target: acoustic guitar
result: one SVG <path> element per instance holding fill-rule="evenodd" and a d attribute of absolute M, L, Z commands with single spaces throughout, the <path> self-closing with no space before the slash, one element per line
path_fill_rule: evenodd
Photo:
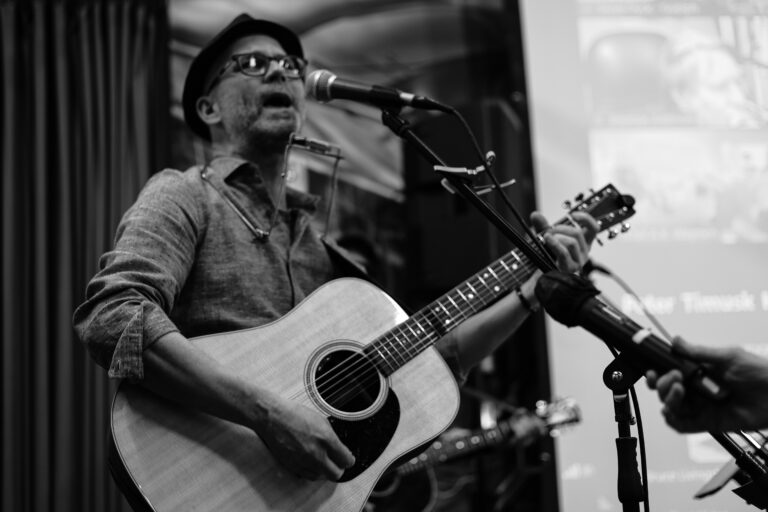
<path fill-rule="evenodd" d="M 176 404 L 126 381 L 120 383 L 113 401 L 111 413 L 112 466 L 125 476 L 118 482 L 125 495 L 140 496 L 140 503 L 132 500 L 134 507 L 160 512 L 183 511 L 360 511 L 381 475 L 393 461 L 439 435 L 454 420 L 460 399 L 454 378 L 433 344 L 465 319 L 484 308 L 524 282 L 536 269 L 519 250 L 512 250 L 409 318 L 391 297 L 367 282 L 349 277 L 324 284 L 282 318 L 265 326 L 189 339 L 192 343 L 233 372 L 291 400 L 314 408 L 326 417 L 343 443 L 353 452 L 356 462 L 336 481 L 308 481 L 289 473 L 250 429 Z M 633 197 L 621 194 L 611 184 L 579 201 L 571 210 L 591 213 L 605 230 L 624 223 L 633 213 Z"/>

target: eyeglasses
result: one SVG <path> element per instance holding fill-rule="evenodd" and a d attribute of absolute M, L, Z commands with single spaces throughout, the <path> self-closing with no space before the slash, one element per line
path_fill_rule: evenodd
<path fill-rule="evenodd" d="M 222 77 L 232 65 L 234 62 L 234 71 L 239 72 L 247 76 L 256 77 L 265 75 L 269 69 L 271 62 L 275 61 L 282 70 L 285 76 L 292 79 L 302 78 L 307 66 L 307 61 L 299 57 L 291 55 L 281 56 L 270 56 L 259 53 L 245 53 L 230 56 L 230 61 L 225 64 L 214 79 L 208 89 L 207 94 L 219 83 Z"/>

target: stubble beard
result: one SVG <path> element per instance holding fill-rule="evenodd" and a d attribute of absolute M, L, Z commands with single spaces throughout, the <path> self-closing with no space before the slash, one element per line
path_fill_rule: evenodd
<path fill-rule="evenodd" d="M 289 141 L 291 133 L 297 131 L 299 127 L 299 120 L 298 115 L 294 112 L 290 120 L 282 117 L 278 119 L 270 118 L 261 111 L 241 120 L 240 132 L 242 136 L 242 143 L 247 148 L 256 150 L 261 153 L 282 153 Z"/>

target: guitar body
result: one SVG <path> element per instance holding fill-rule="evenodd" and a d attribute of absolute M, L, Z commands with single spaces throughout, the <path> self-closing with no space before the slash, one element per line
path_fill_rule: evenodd
<path fill-rule="evenodd" d="M 402 323 L 408 317 L 389 296 L 363 280 L 339 279 L 322 286 L 284 317 L 266 326 L 191 339 L 194 344 L 229 369 L 258 385 L 298 403 L 311 407 L 328 417 L 335 431 L 356 456 L 356 464 L 345 472 L 339 482 L 309 481 L 294 476 L 276 461 L 256 434 L 245 427 L 179 406 L 139 387 L 123 381 L 117 392 L 112 405 L 112 436 L 119 461 L 151 511 L 361 511 L 373 486 L 391 462 L 438 435 L 449 426 L 457 413 L 459 401 L 458 387 L 448 367 L 434 348 L 425 349 L 387 378 L 369 364 L 367 379 L 359 379 L 359 374 L 337 370 L 352 358 L 354 369 L 367 363 L 359 352 L 378 337 Z M 350 390 L 353 396 L 335 394 L 338 389 Z"/>
<path fill-rule="evenodd" d="M 312 407 L 327 417 L 334 431 L 356 456 L 355 466 L 348 468 L 338 482 L 312 482 L 294 476 L 274 458 L 255 433 L 246 428 L 172 403 L 127 382 L 121 384 L 113 401 L 111 431 L 115 455 L 109 460 L 125 494 L 131 496 L 132 505 L 159 512 L 182 511 L 302 511 L 340 512 L 361 510 L 379 477 L 392 462 L 437 436 L 450 425 L 458 410 L 459 396 L 455 379 L 432 344 L 460 323 L 522 284 L 534 271 L 534 265 L 514 249 L 409 318 L 389 296 L 367 282 L 351 278 L 335 280 L 319 288 L 283 318 L 262 327 L 196 338 L 189 341 L 236 374 L 297 404 Z M 632 216 L 634 200 L 609 185 L 585 198 L 572 211 L 590 212 L 604 230 Z"/>

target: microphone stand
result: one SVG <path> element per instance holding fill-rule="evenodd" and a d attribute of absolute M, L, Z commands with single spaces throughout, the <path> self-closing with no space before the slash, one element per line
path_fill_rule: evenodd
<path fill-rule="evenodd" d="M 525 239 L 517 233 L 511 225 L 475 193 L 465 180 L 451 173 L 436 171 L 445 177 L 456 191 L 474 206 L 511 241 L 520 250 L 540 269 L 545 272 L 553 269 L 552 265 L 537 251 L 535 251 Z M 434 166 L 446 166 L 445 162 L 425 143 L 411 129 L 409 123 L 398 115 L 399 110 L 393 110 L 382 107 L 382 122 L 396 135 L 413 145 L 425 159 Z"/>
<path fill-rule="evenodd" d="M 620 353 L 606 368 L 603 373 L 604 384 L 613 392 L 613 399 L 615 414 L 615 419 L 618 425 L 618 435 L 616 441 L 618 464 L 617 493 L 624 512 L 639 512 L 639 504 L 646 499 L 645 492 L 638 469 L 637 460 L 637 438 L 632 437 L 630 427 L 635 422 L 631 412 L 629 400 L 629 389 L 643 374 L 642 370 L 630 363 L 629 358 Z"/>
<path fill-rule="evenodd" d="M 741 486 L 732 490 L 748 504 L 752 505 L 761 510 L 768 510 L 768 469 L 765 464 L 765 455 L 762 451 L 763 447 L 759 446 L 755 455 L 737 444 L 728 433 L 720 433 L 710 432 L 717 442 L 733 456 L 738 467 L 748 475 L 750 481 L 744 482 L 737 478 Z"/>
<path fill-rule="evenodd" d="M 628 391 L 632 385 L 644 375 L 644 369 L 633 362 L 630 356 L 620 353 L 606 368 L 603 373 L 603 380 L 606 386 L 613 391 L 614 398 L 615 418 L 618 425 L 619 436 L 616 440 L 618 461 L 618 496 L 625 512 L 639 512 L 639 503 L 645 500 L 645 492 L 637 467 L 637 457 L 636 452 L 637 438 L 631 437 L 630 426 L 635 423 L 630 411 Z M 741 486 L 732 490 L 748 504 L 768 512 L 768 456 L 763 445 L 752 440 L 746 432 L 738 431 L 743 437 L 753 442 L 754 453 L 736 443 L 732 438 L 733 434 L 724 432 L 708 432 L 716 441 L 733 456 L 738 467 L 743 473 L 743 477 L 734 478 Z"/>

